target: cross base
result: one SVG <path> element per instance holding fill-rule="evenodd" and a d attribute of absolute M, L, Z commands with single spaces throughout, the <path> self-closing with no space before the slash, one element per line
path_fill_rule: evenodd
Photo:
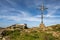
<path fill-rule="evenodd" d="M 42 22 L 40 25 L 41 26 L 39 26 L 41 30 L 45 30 L 45 26 Z"/>

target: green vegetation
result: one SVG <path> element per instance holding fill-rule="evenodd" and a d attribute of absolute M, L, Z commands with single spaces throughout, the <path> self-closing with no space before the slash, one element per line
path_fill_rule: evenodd
<path fill-rule="evenodd" d="M 10 38 L 8 39 L 13 40 L 60 40 L 60 37 L 57 38 L 52 35 L 52 33 L 46 33 L 46 30 L 45 32 L 43 31 L 38 32 L 36 31 L 31 31 L 30 33 L 23 31 L 25 30 L 20 30 L 8 31 L 4 30 L 6 31 L 3 31 L 2 35 L 5 36 L 9 36 Z M 53 32 L 60 31 L 60 25 L 58 23 L 57 25 L 49 26 L 53 28 L 53 30 L 47 30 L 48 32 L 51 31 L 55 31 Z M 27 30 L 28 30 L 28 29 L 27 28 Z"/>
<path fill-rule="evenodd" d="M 20 30 L 16 30 L 14 31 L 5 31 L 4 37 L 5 36 L 10 36 L 10 39 L 13 40 L 55 40 L 55 36 L 54 38 L 51 34 L 48 34 L 44 32 L 40 32 L 34 31 L 30 33 L 22 32 L 18 31 Z"/>
<path fill-rule="evenodd" d="M 60 24 L 55 25 L 49 26 L 52 27 L 54 31 L 60 31 Z"/>

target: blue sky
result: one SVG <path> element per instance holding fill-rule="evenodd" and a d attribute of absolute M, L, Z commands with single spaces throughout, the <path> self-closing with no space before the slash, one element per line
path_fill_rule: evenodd
<path fill-rule="evenodd" d="M 5 27 L 9 26 L 13 24 L 24 24 L 25 23 L 29 26 L 27 27 L 32 27 L 39 26 L 41 19 L 40 20 L 41 16 L 41 10 L 37 9 L 41 6 L 42 0 L 0 0 L 0 27 Z M 45 7 L 49 8 L 48 9 L 44 11 L 44 22 L 46 26 L 57 24 L 60 24 L 60 0 L 44 0 L 44 3 Z"/>

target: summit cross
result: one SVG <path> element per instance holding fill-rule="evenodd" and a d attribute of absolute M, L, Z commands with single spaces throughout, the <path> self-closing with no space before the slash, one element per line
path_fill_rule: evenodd
<path fill-rule="evenodd" d="M 45 7 L 44 4 L 43 0 L 42 0 L 42 4 L 40 8 L 41 12 L 41 23 L 39 27 L 43 30 L 45 27 L 44 23 L 43 22 L 44 16 L 43 18 L 44 12 L 44 10 L 49 9 Z"/>

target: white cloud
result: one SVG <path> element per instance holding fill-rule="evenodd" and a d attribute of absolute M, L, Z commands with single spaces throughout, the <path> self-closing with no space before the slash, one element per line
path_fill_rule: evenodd
<path fill-rule="evenodd" d="M 27 17 L 29 16 L 25 17 L 15 16 L 0 16 L 0 18 L 3 18 L 5 20 L 10 20 L 19 21 L 23 20 L 30 21 L 39 21 L 39 19 L 37 18 L 31 17 Z"/>
<path fill-rule="evenodd" d="M 17 10 L 18 12 L 22 13 L 23 18 L 24 17 L 29 16 L 31 16 L 31 14 L 29 12 Z"/>
<path fill-rule="evenodd" d="M 47 17 L 49 17 L 53 16 L 60 7 L 60 6 L 52 5 L 47 5 L 48 9 L 47 10 L 48 12 Z M 55 17 L 57 17 L 56 15 Z M 59 17 L 59 16 L 58 15 L 58 17 Z"/>
<path fill-rule="evenodd" d="M 40 16 L 38 15 L 33 17 L 25 16 L 27 17 L 23 17 L 16 15 L 18 16 L 0 16 L 0 18 L 2 18 L 6 20 L 9 20 L 20 21 L 24 20 L 29 21 L 40 21 Z M 51 18 L 60 17 L 60 16 L 48 16 Z M 49 17 L 45 15 L 45 16 L 44 20 L 46 17 Z M 47 19 L 50 21 L 52 19 Z M 22 14 L 22 16 L 23 16 L 23 15 Z"/>
<path fill-rule="evenodd" d="M 40 21 L 40 19 L 39 18 L 31 17 L 26 17 L 28 18 L 24 18 L 24 20 L 31 21 Z"/>
<path fill-rule="evenodd" d="M 19 21 L 20 20 L 18 16 L 0 16 L 0 18 L 3 18 L 5 20 L 10 20 Z"/>
<path fill-rule="evenodd" d="M 43 15 L 44 18 L 56 18 L 60 17 L 60 16 L 52 15 L 48 15 L 50 14 L 46 15 Z M 33 16 L 36 18 L 41 18 L 41 15 L 35 15 L 37 16 Z"/>
<path fill-rule="evenodd" d="M 9 0 L 5 0 L 13 6 L 14 7 L 18 5 L 13 1 Z"/>
<path fill-rule="evenodd" d="M 8 15 L 7 17 L 6 15 L 3 15 L 2 16 L 0 15 L 0 18 L 6 19 L 5 20 L 14 20 L 14 21 L 21 21 L 21 20 L 26 20 L 26 21 L 40 21 L 40 17 L 41 17 L 41 15 L 31 16 L 31 14 L 29 12 L 26 11 L 17 10 L 13 8 L 10 8 L 10 9 L 5 9 L 5 10 L 4 9 L 0 11 L 4 13 L 7 12 L 9 13 L 10 11 L 16 11 L 20 13 L 15 16 L 12 15 L 12 16 L 10 16 Z M 60 16 L 54 16 L 53 14 L 56 12 L 56 11 L 59 7 L 55 7 L 55 9 L 53 7 L 54 11 L 52 9 L 48 10 L 48 14 L 43 16 L 46 18 L 46 17 L 49 17 L 50 18 L 60 17 Z M 12 13 L 12 14 L 14 14 Z M 4 12 L 3 11 L 4 11 Z"/>
<path fill-rule="evenodd" d="M 12 20 L 16 21 L 27 20 L 29 19 L 31 15 L 27 12 L 25 11 L 17 10 L 13 10 L 15 11 L 19 12 L 21 14 L 16 14 L 18 15 L 14 14 L 17 16 L 11 15 L 13 16 L 9 15 L 5 16 L 7 15 L 0 15 L 0 18 L 2 18 L 6 20 Z M 3 10 L 6 11 L 4 12 L 3 11 L 2 9 L 1 13 L 2 11 L 4 14 L 6 12 L 7 14 L 7 12 L 12 11 L 12 10 Z M 12 14 L 13 14 L 13 13 L 12 12 Z M 32 18 L 31 19 L 32 21 Z"/>

